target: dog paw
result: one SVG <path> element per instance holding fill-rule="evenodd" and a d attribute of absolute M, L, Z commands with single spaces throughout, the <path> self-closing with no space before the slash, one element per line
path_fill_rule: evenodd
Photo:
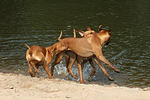
<path fill-rule="evenodd" d="M 30 77 L 35 77 L 35 75 L 31 72 L 28 73 L 32 76 Z"/>
<path fill-rule="evenodd" d="M 120 73 L 120 70 L 118 69 L 116 70 L 115 71 L 115 72 Z"/>
<path fill-rule="evenodd" d="M 35 75 L 33 74 L 29 74 L 32 76 L 30 77 L 35 77 Z"/>
<path fill-rule="evenodd" d="M 79 79 L 78 78 L 76 75 L 72 77 L 75 79 Z"/>
<path fill-rule="evenodd" d="M 107 78 L 111 81 L 113 81 L 115 80 L 111 77 L 109 77 Z"/>
<path fill-rule="evenodd" d="M 37 73 L 39 73 L 39 70 L 36 70 Z"/>

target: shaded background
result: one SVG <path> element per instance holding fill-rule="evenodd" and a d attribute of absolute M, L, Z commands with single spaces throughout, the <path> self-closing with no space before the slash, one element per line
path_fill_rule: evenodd
<path fill-rule="evenodd" d="M 89 64 L 90 63 L 85 64 L 84 70 L 83 72 L 85 83 L 108 84 L 114 83 L 118 85 L 132 87 L 149 87 L 150 85 L 150 46 L 150 1 L 146 0 L 138 0 L 134 1 L 128 0 L 121 1 L 117 0 L 107 0 L 103 1 L 93 0 L 63 0 L 65 1 L 57 0 L 54 1 L 50 0 L 38 0 L 34 1 L 26 0 L 1 0 L 0 3 L 0 72 L 4 72 L 22 74 L 29 76 L 28 71 L 28 66 L 25 57 L 25 55 L 27 48 L 24 44 L 26 43 L 30 46 L 34 45 L 45 46 L 50 46 L 55 43 L 58 42 L 57 39 L 61 30 L 63 30 L 63 37 L 73 37 L 73 28 L 85 30 L 86 25 L 90 27 L 94 30 L 98 32 L 98 28 L 101 23 L 103 29 L 111 29 L 112 37 L 109 45 L 104 47 L 103 48 L 103 53 L 106 58 L 117 68 L 121 70 L 121 73 L 116 73 L 106 65 L 105 66 L 108 72 L 116 81 L 110 81 L 106 78 L 98 66 L 96 65 L 97 70 L 96 74 L 93 78 L 89 78 L 92 69 Z M 68 80 L 72 80 L 77 81 L 72 78 L 71 75 L 67 77 L 60 73 L 57 73 L 57 68 L 55 71 L 54 78 L 62 78 Z M 56 67 L 65 70 L 65 59 Z M 41 66 L 39 76 L 46 77 L 48 76 Z M 73 70 L 76 75 L 78 75 L 77 67 L 74 64 Z"/>

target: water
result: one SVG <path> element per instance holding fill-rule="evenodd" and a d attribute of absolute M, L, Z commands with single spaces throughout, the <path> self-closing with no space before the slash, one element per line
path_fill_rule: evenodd
<path fill-rule="evenodd" d="M 104 29 L 112 29 L 112 36 L 111 41 L 109 45 L 103 48 L 103 53 L 106 58 L 116 67 L 121 70 L 121 73 L 116 73 L 110 68 L 106 64 L 105 66 L 108 72 L 115 80 L 114 82 L 108 80 L 107 78 L 97 66 L 95 67 L 97 68 L 96 75 L 92 78 L 88 79 L 92 69 L 89 64 L 90 63 L 85 64 L 83 73 L 86 83 L 107 84 L 115 83 L 121 86 L 136 87 L 141 87 L 141 88 L 150 86 L 150 63 L 149 59 L 150 51 L 150 39 L 149 41 L 150 33 L 150 2 L 147 0 L 141 1 L 143 0 L 136 1 L 126 0 L 122 1 L 110 0 L 101 1 L 93 0 L 87 0 L 83 1 L 79 0 L 52 1 L 48 0 L 38 0 L 34 1 L 26 0 L 1 0 L 0 7 L 0 63 L 0 71 L 3 72 L 16 73 L 28 75 L 28 66 L 25 57 L 25 55 L 27 48 L 24 44 L 26 43 L 30 46 L 35 45 L 44 46 L 50 46 L 55 43 L 58 42 L 57 39 L 61 30 L 63 30 L 63 37 L 73 37 L 73 28 L 84 30 L 87 25 L 96 31 L 98 31 L 98 27 L 101 23 Z M 58 75 L 56 69 L 54 77 L 63 78 L 67 80 L 75 80 L 70 76 L 66 77 L 63 75 Z M 47 77 L 46 73 L 41 66 L 40 69 L 40 76 Z M 73 68 L 74 74 L 78 75 L 77 67 L 74 64 Z M 65 62 L 64 58 L 60 65 L 65 67 Z"/>

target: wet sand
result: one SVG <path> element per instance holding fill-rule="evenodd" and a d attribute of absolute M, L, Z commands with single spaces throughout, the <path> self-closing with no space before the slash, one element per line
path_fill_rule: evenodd
<path fill-rule="evenodd" d="M 27 76 L 20 74 L 19 75 L 10 73 L 1 73 L 0 71 L 0 99 L 3 100 L 34 100 L 32 99 L 41 100 L 150 100 L 150 88 L 146 88 L 142 89 L 138 88 L 131 88 L 118 86 L 111 84 L 113 85 L 104 85 L 104 86 L 93 84 L 83 84 L 77 83 L 73 81 L 68 81 L 61 79 L 47 79 L 49 78 L 39 77 L 41 78 Z"/>

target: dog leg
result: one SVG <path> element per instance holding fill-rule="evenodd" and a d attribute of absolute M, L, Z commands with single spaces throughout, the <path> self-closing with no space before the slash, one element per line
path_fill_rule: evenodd
<path fill-rule="evenodd" d="M 50 70 L 49 69 L 49 64 L 44 64 L 43 67 L 48 75 L 50 79 L 54 79 L 51 74 Z"/>
<path fill-rule="evenodd" d="M 39 72 L 39 71 L 36 67 L 34 63 L 32 61 L 30 62 L 34 69 L 34 72 L 35 70 L 38 74 Z"/>
<path fill-rule="evenodd" d="M 80 83 L 83 83 L 84 84 L 83 76 L 82 71 L 82 66 L 81 65 L 83 61 L 83 58 L 78 56 L 77 57 L 77 63 L 79 75 Z"/>
<path fill-rule="evenodd" d="M 79 82 L 84 84 L 83 76 L 82 71 L 81 64 L 77 63 L 79 75 L 80 80 L 81 81 Z"/>
<path fill-rule="evenodd" d="M 74 79 L 75 79 L 79 78 L 73 73 L 72 68 L 73 65 L 76 59 L 75 58 L 71 58 L 70 57 L 69 62 L 68 68 L 70 72 Z"/>
<path fill-rule="evenodd" d="M 89 60 L 89 62 L 93 68 L 93 70 L 91 74 L 90 73 L 90 77 L 93 77 L 95 75 L 96 71 L 96 69 L 94 63 L 92 56 Z"/>
<path fill-rule="evenodd" d="M 34 77 L 36 75 L 36 71 L 34 69 L 33 74 Z M 39 67 L 37 64 L 36 66 L 37 70 Z"/>
<path fill-rule="evenodd" d="M 95 61 L 101 70 L 103 71 L 104 75 L 106 75 L 107 76 L 109 80 L 113 81 L 115 80 L 111 77 L 109 75 L 102 63 L 99 59 L 95 58 L 94 59 Z"/>
<path fill-rule="evenodd" d="M 73 65 L 76 59 L 76 54 L 71 51 L 67 51 L 65 54 L 66 60 L 66 66 L 69 71 L 74 79 L 75 79 L 79 78 L 73 73 L 72 68 Z"/>
<path fill-rule="evenodd" d="M 28 62 L 28 67 L 29 65 L 28 73 L 32 76 L 30 77 L 34 77 L 33 73 L 32 72 L 31 64 Z"/>
<path fill-rule="evenodd" d="M 67 73 L 70 74 L 69 72 L 69 68 L 68 68 L 70 57 L 66 54 L 65 53 L 65 58 L 66 62 L 65 62 L 67 70 Z"/>
<path fill-rule="evenodd" d="M 114 72 L 120 73 L 119 69 L 115 68 L 103 55 L 98 53 L 96 54 L 95 52 L 96 57 L 101 61 L 103 62 L 110 67 L 116 71 Z"/>
<path fill-rule="evenodd" d="M 54 66 L 61 62 L 62 59 L 65 52 L 65 51 L 58 53 L 56 56 L 55 60 L 52 64 L 51 69 L 51 73 L 53 77 L 53 74 Z"/>

